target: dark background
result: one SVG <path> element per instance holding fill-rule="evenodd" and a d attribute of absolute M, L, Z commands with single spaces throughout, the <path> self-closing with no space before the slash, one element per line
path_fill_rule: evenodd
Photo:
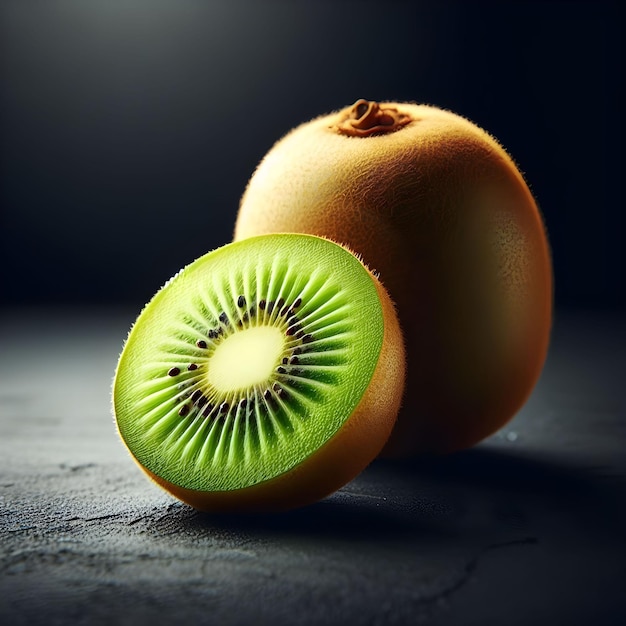
<path fill-rule="evenodd" d="M 519 164 L 544 213 L 554 257 L 556 307 L 613 308 L 625 305 L 622 202 L 621 123 L 624 104 L 620 101 L 622 24 L 616 2 L 495 3 L 206 0 L 16 0 L 0 2 L 0 122 L 1 126 L 0 301 L 5 307 L 48 304 L 141 306 L 170 275 L 202 253 L 230 241 L 239 198 L 258 161 L 278 138 L 297 124 L 362 98 L 381 100 L 410 100 L 437 105 L 463 114 L 496 136 Z"/>
<path fill-rule="evenodd" d="M 345 0 L 0 0 L 0 623 L 14 626 L 195 624 L 317 626 L 321 624 L 465 626 L 626 625 L 626 536 L 626 417 L 623 374 L 626 368 L 622 135 L 621 15 L 616 3 L 349 2 Z M 544 213 L 554 257 L 557 315 L 545 370 L 529 400 L 511 422 L 478 446 L 448 457 L 394 463 L 378 460 L 346 487 L 318 503 L 288 514 L 234 519 L 198 513 L 147 482 L 121 445 L 110 420 L 110 383 L 122 341 L 139 309 L 170 275 L 202 253 L 230 241 L 239 199 L 254 168 L 272 144 L 293 126 L 360 99 L 417 101 L 446 107 L 473 120 L 497 137 L 520 165 Z"/>

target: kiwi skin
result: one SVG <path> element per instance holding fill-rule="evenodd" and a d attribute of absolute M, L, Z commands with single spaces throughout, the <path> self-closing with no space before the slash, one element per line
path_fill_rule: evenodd
<path fill-rule="evenodd" d="M 381 349 L 376 366 L 368 387 L 359 402 L 338 432 L 320 448 L 297 466 L 275 478 L 246 488 L 229 491 L 202 491 L 185 488 L 164 479 L 149 470 L 134 456 L 118 427 L 118 431 L 132 458 L 148 477 L 176 498 L 201 511 L 228 513 L 259 513 L 283 511 L 311 504 L 329 495 L 357 476 L 380 452 L 393 429 L 403 394 L 405 371 L 404 343 L 395 308 L 387 292 L 374 274 L 365 268 L 374 282 L 380 301 L 383 320 L 383 335 Z M 113 383 L 113 409 L 115 414 L 117 381 L 118 372 Z"/>
<path fill-rule="evenodd" d="M 397 458 L 420 453 L 447 453 L 472 446 L 505 425 L 523 405 L 538 380 L 548 351 L 553 298 L 551 257 L 543 221 L 534 198 L 513 160 L 492 136 L 462 116 L 432 106 L 409 103 L 384 102 L 376 106 L 402 123 L 368 132 L 344 132 L 347 123 L 360 117 L 363 102 L 315 119 L 292 130 L 267 153 L 250 180 L 241 201 L 234 232 L 235 240 L 262 233 L 289 231 L 326 236 L 355 250 L 378 273 L 396 304 L 405 338 L 408 364 L 406 392 L 398 422 L 383 454 Z"/>

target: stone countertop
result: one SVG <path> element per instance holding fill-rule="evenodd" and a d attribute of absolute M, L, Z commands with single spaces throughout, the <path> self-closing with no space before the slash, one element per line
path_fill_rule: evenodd
<path fill-rule="evenodd" d="M 471 450 L 443 458 L 395 462 L 378 460 L 350 484 L 320 503 L 282 515 L 218 516 L 200 513 L 178 502 L 147 480 L 130 458 L 116 435 L 110 411 L 110 385 L 116 360 L 135 313 L 105 311 L 4 311 L 0 316 L 0 624 L 100 624 L 291 625 L 549 625 L 626 624 L 626 416 L 624 405 L 626 319 L 616 313 L 563 313 L 556 316 L 551 350 L 542 378 L 527 404 L 503 430 Z"/>

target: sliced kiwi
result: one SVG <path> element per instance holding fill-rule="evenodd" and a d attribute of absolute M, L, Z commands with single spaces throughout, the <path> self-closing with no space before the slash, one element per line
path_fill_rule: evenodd
<path fill-rule="evenodd" d="M 224 246 L 201 257 L 171 278 L 145 307 L 131 329 L 118 363 L 113 390 L 114 410 L 119 433 L 134 458 L 148 474 L 177 497 L 203 510 L 289 508 L 320 498 L 345 484 L 376 456 L 392 430 L 402 394 L 403 372 L 402 341 L 393 308 L 380 284 L 352 253 L 333 242 L 313 236 L 281 234 L 255 237 Z"/>

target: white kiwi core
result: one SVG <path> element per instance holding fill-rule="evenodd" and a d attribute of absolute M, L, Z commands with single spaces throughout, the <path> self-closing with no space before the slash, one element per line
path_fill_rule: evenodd
<path fill-rule="evenodd" d="M 210 360 L 207 375 L 208 382 L 217 390 L 224 393 L 239 391 L 244 391 L 254 386 L 268 381 L 276 367 L 285 348 L 284 333 L 279 328 L 267 326 L 259 326 L 246 329 L 229 336 L 217 346 Z"/>

